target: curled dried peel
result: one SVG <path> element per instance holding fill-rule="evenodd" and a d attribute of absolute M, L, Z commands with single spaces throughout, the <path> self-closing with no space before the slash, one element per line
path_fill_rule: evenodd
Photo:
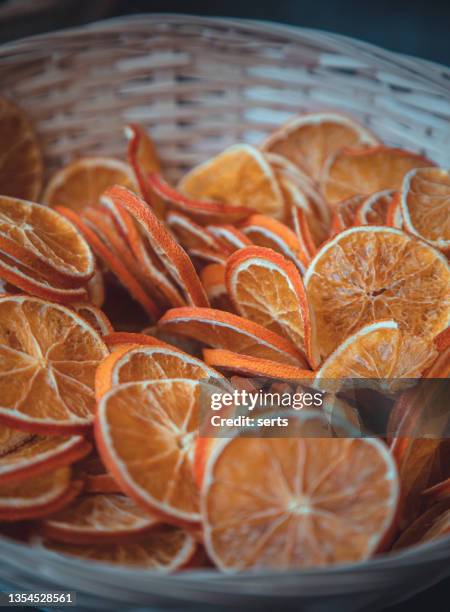
<path fill-rule="evenodd" d="M 108 349 L 94 329 L 70 309 L 42 300 L 25 296 L 0 297 L 0 326 L 1 384 L 0 421 L 37 433 L 72 433 L 83 431 L 91 425 L 95 406 L 94 389 L 94 376 L 97 365 L 108 353 Z M 14 379 L 13 386 L 8 380 Z"/>
<path fill-rule="evenodd" d="M 325 358 L 347 337 L 364 325 L 378 320 L 393 319 L 399 324 L 399 328 L 411 335 L 430 339 L 447 327 L 450 314 L 450 270 L 446 259 L 431 247 L 394 228 L 367 226 L 351 228 L 339 234 L 323 246 L 312 261 L 305 274 L 304 281 L 313 320 L 320 333 L 318 337 L 319 351 Z"/>

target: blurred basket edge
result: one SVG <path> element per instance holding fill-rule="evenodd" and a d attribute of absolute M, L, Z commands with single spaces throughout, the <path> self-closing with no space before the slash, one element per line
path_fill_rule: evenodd
<path fill-rule="evenodd" d="M 154 135 L 171 178 L 177 178 L 188 168 L 237 141 L 259 143 L 270 130 L 299 112 L 330 107 L 351 114 L 375 131 L 384 142 L 422 152 L 443 166 L 450 166 L 450 69 L 423 60 L 402 56 L 337 35 L 276 24 L 237 20 L 170 15 L 140 15 L 110 20 L 20 40 L 0 47 L 0 91 L 20 103 L 32 115 L 44 146 L 48 172 L 75 157 L 92 153 L 124 157 L 125 146 L 121 128 L 128 120 L 142 123 Z M 304 609 L 324 610 L 341 605 L 346 611 L 376 608 L 403 598 L 450 574 L 450 548 L 448 539 L 360 564 L 300 572 L 223 575 L 212 572 L 192 572 L 170 577 L 95 565 L 94 574 L 91 565 L 73 558 L 62 558 L 0 538 L 0 579 L 19 589 L 68 588 L 80 591 L 83 609 L 123 609 L 124 605 L 178 605 L 187 610 L 189 601 L 198 611 L 200 604 L 267 606 L 292 599 Z"/>
<path fill-rule="evenodd" d="M 188 168 L 233 143 L 240 141 L 258 143 L 276 126 L 299 112 L 329 108 L 349 113 L 367 125 L 387 144 L 402 146 L 421 152 L 445 167 L 450 166 L 450 69 L 421 60 L 402 56 L 337 35 L 270 23 L 173 15 L 140 15 L 113 19 L 70 30 L 63 30 L 20 40 L 0 47 L 0 85 L 2 92 L 20 102 L 34 119 L 42 140 L 49 172 L 76 156 L 102 153 L 123 158 L 125 146 L 121 128 L 126 122 L 136 121 L 148 128 L 157 142 L 170 178 L 177 178 Z"/>

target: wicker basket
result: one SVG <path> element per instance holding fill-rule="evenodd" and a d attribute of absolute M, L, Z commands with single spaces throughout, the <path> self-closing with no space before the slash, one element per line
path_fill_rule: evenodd
<path fill-rule="evenodd" d="M 20 102 L 34 119 L 44 144 L 48 172 L 77 156 L 100 153 L 123 157 L 125 147 L 121 126 L 131 120 L 145 124 L 157 141 L 170 177 L 178 178 L 187 168 L 236 141 L 259 142 L 275 125 L 304 110 L 334 107 L 348 112 L 373 129 L 385 142 L 422 152 L 443 166 L 450 166 L 450 70 L 435 64 L 397 55 L 336 35 L 266 23 L 166 15 L 153 15 L 111 20 L 72 30 L 21 40 L 0 48 L 0 81 L 3 93 Z M 229 576 L 207 571 L 168 576 L 97 566 L 69 558 L 62 560 L 49 552 L 40 552 L 7 540 L 0 540 L 0 579 L 7 585 L 39 591 L 46 588 L 77 590 L 79 609 L 118 609 L 149 606 L 199 610 L 208 607 L 272 609 L 294 604 L 297 610 L 372 610 L 404 598 L 450 574 L 450 541 L 439 541 L 399 554 L 378 558 L 362 564 L 299 572 Z"/>

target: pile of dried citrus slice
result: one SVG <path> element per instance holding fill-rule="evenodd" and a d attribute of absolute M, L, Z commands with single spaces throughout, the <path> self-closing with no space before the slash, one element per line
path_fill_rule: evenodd
<path fill-rule="evenodd" d="M 100 157 L 81 158 L 56 171 L 42 192 L 44 171 L 40 145 L 29 119 L 14 103 L 0 99 L 0 193 L 0 520 L 2 533 L 12 537 L 11 525 L 19 522 L 30 546 L 92 561 L 167 572 L 203 564 L 225 570 L 302 568 L 361 561 L 380 553 L 450 534 L 450 444 L 445 435 L 450 413 L 446 407 L 439 436 L 420 437 L 420 405 L 415 394 L 418 381 L 448 377 L 450 369 L 450 174 L 419 154 L 382 145 L 373 133 L 350 118 L 333 112 L 305 114 L 277 130 L 259 147 L 239 143 L 188 172 L 175 187 L 167 182 L 154 144 L 141 126 L 127 125 L 128 151 L 123 160 Z M 237 428 L 227 438 L 200 435 L 205 388 L 256 390 L 262 378 L 275 388 L 296 388 L 297 383 L 314 390 L 329 382 L 324 406 L 292 411 L 279 407 L 276 418 L 288 418 L 285 432 L 247 436 Z M 371 435 L 356 404 L 337 394 L 348 378 L 360 379 L 373 412 L 378 409 L 374 388 L 381 382 L 387 387 L 392 406 L 385 436 Z M 329 411 L 333 397 L 340 421 L 332 426 Z"/>

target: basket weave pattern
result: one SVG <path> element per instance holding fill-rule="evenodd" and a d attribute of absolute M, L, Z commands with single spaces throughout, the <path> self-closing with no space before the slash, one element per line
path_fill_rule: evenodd
<path fill-rule="evenodd" d="M 2 92 L 21 103 L 34 119 L 43 142 L 49 172 L 76 157 L 98 153 L 123 157 L 125 147 L 121 127 L 125 122 L 136 121 L 150 129 L 158 144 L 170 178 L 176 178 L 188 168 L 236 141 L 258 143 L 278 124 L 302 111 L 332 108 L 349 113 L 371 128 L 384 142 L 422 152 L 443 166 L 450 166 L 450 70 L 421 60 L 403 57 L 340 36 L 272 24 L 181 16 L 155 15 L 116 19 L 81 28 L 34 37 L 4 46 L 0 51 L 0 81 Z"/>

